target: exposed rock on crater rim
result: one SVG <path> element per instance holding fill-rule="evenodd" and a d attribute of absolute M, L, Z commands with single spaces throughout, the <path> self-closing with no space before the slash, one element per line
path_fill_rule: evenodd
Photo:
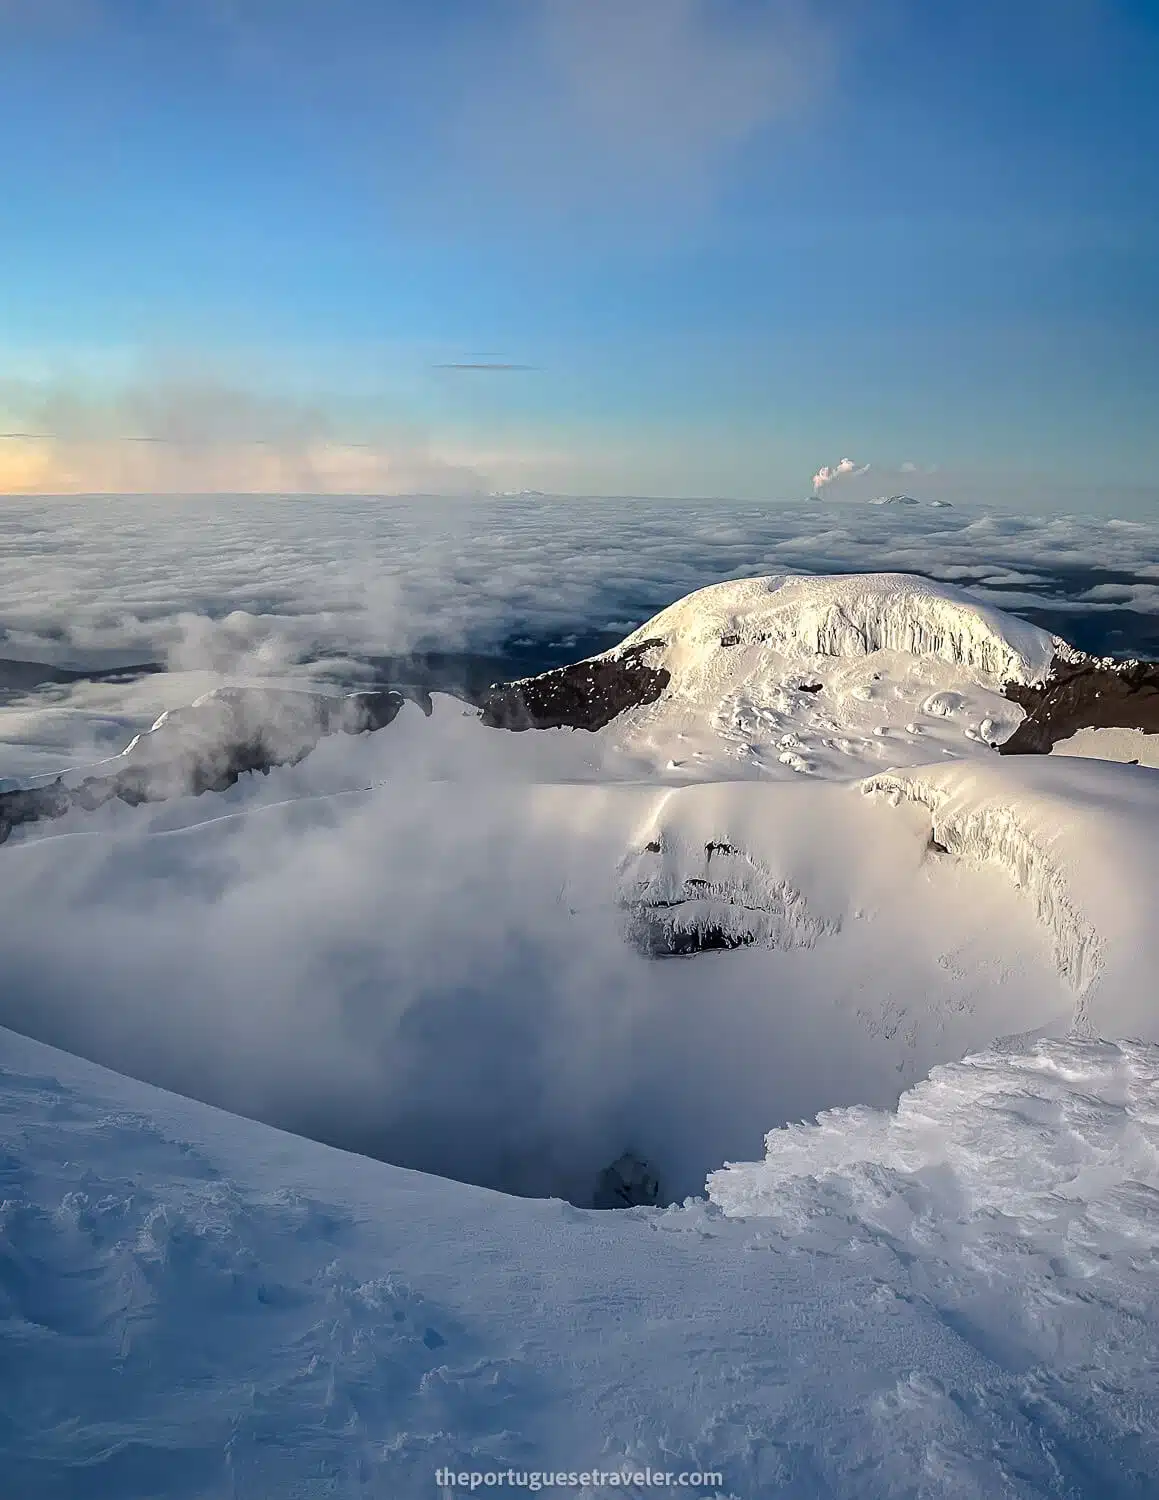
<path fill-rule="evenodd" d="M 649 639 L 601 656 L 515 682 L 495 685 L 485 697 L 481 709 L 481 721 L 489 727 L 518 731 L 549 728 L 573 728 L 596 732 L 631 708 L 655 702 L 672 680 L 668 668 L 648 666 L 643 657 L 652 649 L 665 646 L 662 639 Z"/>
<path fill-rule="evenodd" d="M 1117 728 L 1159 734 L 1159 663 L 1142 661 L 1119 662 L 1085 657 L 1069 650 L 1056 656 L 1046 679 L 1042 684 L 1007 683 L 1004 695 L 1024 709 L 1026 716 L 999 748 L 1002 754 L 1044 754 L 1082 729 Z"/>

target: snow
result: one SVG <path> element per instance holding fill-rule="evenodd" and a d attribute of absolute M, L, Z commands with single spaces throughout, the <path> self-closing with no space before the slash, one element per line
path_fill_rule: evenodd
<path fill-rule="evenodd" d="M 707 1493 L 812 1500 L 1149 1498 L 1158 1466 L 1159 1017 L 1148 978 L 1159 961 L 1159 774 L 1079 756 L 998 757 L 988 744 L 1019 722 L 1002 683 L 1040 681 L 1057 643 L 957 590 L 898 575 L 733 581 L 689 596 L 627 638 L 673 674 L 665 694 L 594 733 L 490 731 L 466 705 L 436 694 L 430 718 L 409 703 L 381 733 L 325 736 L 305 758 L 215 793 L 138 807 L 115 804 L 16 829 L 0 855 L 0 1461 L 14 1494 L 221 1497 L 436 1494 L 435 1469 L 719 1469 Z M 133 754 L 212 751 L 219 696 L 165 717 Z M 665 1208 L 590 1209 L 612 1164 L 642 1184 L 654 1173 Z M 314 734 L 271 685 L 271 733 Z"/>
<path fill-rule="evenodd" d="M 543 776 L 565 773 L 605 781 L 642 777 L 676 786 L 709 779 L 853 779 L 893 765 L 924 763 L 941 755 L 985 755 L 1016 728 L 1024 711 L 1003 695 L 1004 683 L 1040 681 L 1049 667 L 1056 641 L 1043 631 L 980 603 L 962 590 L 900 573 L 814 577 L 784 575 L 728 582 L 697 591 L 648 621 L 606 657 L 647 641 L 663 641 L 644 656 L 649 666 L 667 668 L 673 680 L 658 702 L 627 712 L 578 748 L 554 743 L 534 750 L 476 746 L 496 776 L 508 775 L 501 762 L 530 755 L 544 763 Z M 191 708 L 175 703 L 125 751 L 131 760 L 168 761 L 180 782 L 183 764 L 209 760 L 214 738 L 238 737 L 234 717 L 248 733 L 256 724 L 282 758 L 292 758 L 318 736 L 313 697 L 271 679 L 246 678 L 240 711 L 234 684 L 205 691 L 203 675 L 184 674 L 202 690 Z M 116 759 L 67 767 L 74 778 L 118 768 Z M 445 731 L 430 753 L 441 757 Z"/>
<path fill-rule="evenodd" d="M 436 1495 L 435 1469 L 641 1468 L 721 1471 L 724 1482 L 701 1493 L 851 1500 L 890 1495 L 971 1499 L 1150 1495 L 1159 1455 L 1151 1414 L 1157 1396 L 1155 1049 L 1078 1042 L 982 1056 L 942 1071 L 887 1116 L 861 1111 L 784 1133 L 784 1161 L 714 1174 L 709 1204 L 600 1214 L 483 1192 L 328 1149 L 148 1088 L 0 1032 L 4 1356 L 17 1378 L 5 1382 L 5 1481 L 14 1493 L 170 1497 Z"/>
<path fill-rule="evenodd" d="M 971 864 L 994 867 L 1021 892 L 1051 939 L 1058 970 L 1078 996 L 1074 1025 L 1104 1037 L 1158 1034 L 1159 1022 L 1150 993 L 1140 980 L 1159 961 L 1159 946 L 1149 915 L 1156 896 L 1155 824 L 1159 779 L 1154 771 L 1055 757 L 994 758 L 988 763 L 952 763 L 885 774 L 866 780 L 863 791 L 922 807 L 936 841 Z"/>
<path fill-rule="evenodd" d="M 148 774 L 154 797 L 177 796 L 190 784 L 194 767 L 210 780 L 240 750 L 259 747 L 272 761 L 290 763 L 309 753 L 325 733 L 356 729 L 360 694 L 322 693 L 272 680 L 252 679 L 214 688 L 162 712 L 147 729 L 134 735 L 120 753 L 99 761 L 59 767 L 50 773 L 1 781 L 2 790 L 42 786 L 60 778 L 66 786 L 77 786 L 88 776 L 110 777 L 131 768 Z"/>
<path fill-rule="evenodd" d="M 965 591 L 911 575 L 885 573 L 817 576 L 781 575 L 721 583 L 695 592 L 653 617 L 625 640 L 628 647 L 656 637 L 666 642 L 665 666 L 671 660 L 686 670 L 699 654 L 729 640 L 738 646 L 758 641 L 774 655 L 807 657 L 864 656 L 883 650 L 938 657 L 958 667 L 987 675 L 997 683 L 1043 681 L 1054 654 L 1054 637 L 1036 627 L 979 603 Z"/>
<path fill-rule="evenodd" d="M 616 651 L 655 642 L 644 658 L 651 668 L 667 668 L 673 680 L 658 702 L 632 711 L 602 731 L 602 742 L 658 767 L 666 765 L 665 747 L 682 734 L 711 765 L 714 776 L 853 778 L 892 764 L 922 764 L 946 750 L 955 756 L 987 751 L 1014 731 L 1024 711 L 1004 696 L 1004 684 L 1042 681 L 1055 654 L 1054 636 L 981 603 L 962 590 L 900 573 L 812 577 L 784 575 L 719 583 L 689 595 L 635 630 Z"/>
<path fill-rule="evenodd" d="M 1011 1028 L 1066 1030 L 1077 1004 L 1029 907 L 986 871 L 928 856 L 928 825 L 850 787 L 820 782 L 686 786 L 489 783 L 482 798 L 476 778 L 423 783 L 412 770 L 342 795 L 300 795 L 313 758 L 225 794 L 134 810 L 87 834 L 74 814 L 37 839 L 11 840 L 0 863 L 0 939 L 6 952 L 5 1023 L 170 1088 L 389 1160 L 500 1188 L 584 1199 L 602 1168 L 630 1148 L 652 1163 L 675 1197 L 700 1191 L 705 1173 L 777 1123 L 838 1103 L 891 1104 L 901 1087 Z M 716 927 L 754 938 L 752 946 L 673 963 L 640 956 L 667 932 Z M 388 730 L 358 747 L 397 758 Z"/>
<path fill-rule="evenodd" d="M 1051 754 L 1066 756 L 1079 756 L 1128 763 L 1132 762 L 1159 769 L 1159 736 L 1135 729 L 1123 728 L 1083 728 L 1068 738 L 1055 742 Z"/>
<path fill-rule="evenodd" d="M 899 1216 L 889 1228 L 912 1239 L 924 1214 L 970 1227 L 979 1257 L 1009 1248 L 998 1241 L 987 1245 L 985 1229 L 1000 1215 L 1021 1238 L 1032 1242 L 1044 1229 L 1058 1233 L 1057 1253 L 1072 1258 L 1067 1270 L 1085 1278 L 1100 1270 L 1092 1249 L 1148 1250 L 1138 1242 L 1159 1210 L 1159 1047 L 1136 1042 L 1104 1043 L 1073 1038 L 1009 1044 L 935 1069 L 888 1113 L 863 1107 L 823 1112 L 815 1123 L 786 1125 L 767 1134 L 764 1162 L 727 1166 L 709 1176 L 709 1199 L 732 1216 L 775 1217 L 799 1232 L 825 1204 L 817 1201 L 816 1184 L 835 1185 L 862 1209 L 874 1211 L 878 1229 L 888 1228 L 880 1214 L 890 1198 Z M 908 1179 L 883 1185 L 882 1174 Z"/>
<path fill-rule="evenodd" d="M 1071 1040 L 995 1049 L 936 1070 L 889 1114 L 862 1108 L 824 1113 L 816 1124 L 791 1126 L 768 1134 L 765 1161 L 727 1167 L 709 1177 L 709 1200 L 729 1215 L 767 1223 L 771 1239 L 824 1255 L 837 1252 L 879 1276 L 876 1296 L 887 1303 L 917 1297 L 978 1350 L 1008 1370 L 1014 1404 L 1041 1426 L 1044 1459 L 1054 1468 L 1059 1437 L 1071 1452 L 1044 1485 L 1045 1491 L 1087 1495 L 1153 1493 L 1157 1437 L 1153 1416 L 1159 1388 L 1159 1047 Z M 917 1375 L 897 1403 L 881 1406 L 885 1424 L 905 1427 L 912 1414 L 928 1450 L 942 1446 L 942 1422 L 984 1410 L 989 1400 L 978 1392 L 965 1399 Z M 1099 1427 L 1107 1444 L 1102 1472 L 1081 1451 Z M 956 1433 L 941 1455 L 950 1473 L 965 1477 Z"/>

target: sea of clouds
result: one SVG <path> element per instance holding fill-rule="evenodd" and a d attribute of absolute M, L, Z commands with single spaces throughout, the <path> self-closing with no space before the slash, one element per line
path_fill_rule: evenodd
<path fill-rule="evenodd" d="M 0 711 L 0 777 L 46 772 L 72 760 L 116 753 L 157 715 L 233 677 L 302 674 L 309 659 L 433 649 L 497 652 L 538 641 L 578 657 L 610 644 L 676 598 L 721 579 L 784 572 L 902 570 L 965 586 L 987 601 L 1026 614 L 1088 648 L 1148 651 L 1159 629 L 1159 532 L 1155 523 L 1063 516 L 1030 517 L 962 508 L 900 510 L 813 501 L 790 505 L 535 497 L 479 499 L 223 496 L 190 499 L 135 496 L 7 501 L 0 513 L 0 657 L 87 669 L 151 661 L 168 671 L 132 684 L 88 681 L 5 695 Z"/>
<path fill-rule="evenodd" d="M 238 613 L 271 621 L 294 648 L 333 643 L 397 651 L 419 643 L 495 645 L 513 630 L 627 629 L 677 597 L 719 579 L 785 571 L 912 571 L 970 587 L 981 596 L 1014 608 L 1049 600 L 1074 611 L 1131 608 L 1159 615 L 1159 527 L 1154 523 L 1065 516 L 1020 516 L 965 509 L 914 512 L 843 506 L 534 497 L 480 499 L 218 496 L 197 499 L 130 497 L 7 500 L 0 515 L 0 610 L 5 656 L 46 649 L 66 655 L 120 648 L 150 658 L 177 650 L 191 631 L 190 616 L 220 621 Z M 1073 592 L 1059 582 L 1067 573 L 1114 574 Z"/>

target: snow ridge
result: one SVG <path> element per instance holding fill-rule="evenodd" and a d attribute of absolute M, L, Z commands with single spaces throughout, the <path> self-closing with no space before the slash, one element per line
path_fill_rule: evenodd
<path fill-rule="evenodd" d="M 1055 638 L 1036 627 L 978 602 L 963 590 L 911 575 L 885 573 L 824 576 L 783 575 L 730 581 L 696 591 L 657 615 L 622 643 L 628 647 L 658 636 L 697 655 L 709 649 L 758 643 L 784 656 L 865 656 L 881 650 L 937 657 L 1000 682 L 1036 683 L 1045 680 L 1055 653 Z"/>
<path fill-rule="evenodd" d="M 1153 1283 L 1154 1240 L 1159 1214 L 1159 1047 L 1141 1042 L 1104 1042 L 1071 1038 L 1002 1045 L 934 1069 L 889 1112 L 860 1106 L 823 1111 L 812 1124 L 790 1124 L 768 1133 L 763 1162 L 732 1164 L 708 1176 L 708 1196 L 726 1215 L 771 1217 L 791 1237 L 823 1244 L 831 1235 L 869 1251 L 883 1242 L 896 1249 L 901 1265 L 918 1265 L 921 1288 L 972 1341 L 1000 1354 L 1006 1341 L 1023 1343 L 1022 1355 L 1054 1362 L 1071 1347 L 1094 1343 L 1124 1313 L 1133 1329 L 1131 1355 L 1154 1386 L 1155 1328 L 1139 1301 L 1140 1273 Z M 1089 1366 L 1073 1372 L 1079 1384 L 1089 1378 Z"/>
<path fill-rule="evenodd" d="M 1018 818 L 1015 808 L 1007 804 L 963 805 L 952 789 L 918 775 L 885 773 L 869 778 L 861 784 L 865 795 L 884 794 L 895 804 L 908 800 L 930 811 L 933 837 L 948 852 L 972 862 L 998 865 L 1018 888 L 1029 893 L 1038 920 L 1051 934 L 1055 962 L 1061 975 L 1079 997 L 1073 1026 L 1079 1031 L 1085 1029 L 1086 1005 L 1102 968 L 1102 939 L 1073 903 L 1063 873 Z"/>
<path fill-rule="evenodd" d="M 823 1111 L 814 1123 L 791 1123 L 767 1133 L 765 1162 L 731 1164 L 709 1177 L 709 1197 L 728 1213 L 792 1213 L 786 1209 L 786 1188 L 800 1182 L 803 1199 L 823 1207 L 818 1181 L 862 1166 L 889 1173 L 926 1174 L 927 1191 L 941 1192 L 931 1168 L 940 1167 L 959 1179 L 952 1221 L 998 1213 L 1042 1227 L 1069 1205 L 1076 1217 L 1090 1212 L 1099 1198 L 1122 1213 L 1124 1231 L 1133 1231 L 1125 1190 L 1149 1186 L 1150 1217 L 1159 1213 L 1159 1046 L 1129 1041 L 1116 1043 L 1070 1038 L 1000 1046 L 930 1070 L 929 1077 L 901 1096 L 895 1112 L 859 1106 Z M 1032 1150 L 1014 1143 L 1019 1134 L 1030 1138 Z"/>
<path fill-rule="evenodd" d="M 884 1484 L 874 1493 L 1072 1496 L 1153 1494 L 1156 1456 L 1153 1423 L 1139 1415 L 1159 1400 L 1159 1304 L 1155 1246 L 1159 1215 L 1159 1046 L 1069 1039 L 997 1048 L 939 1068 L 900 1099 L 895 1113 L 859 1107 L 825 1111 L 814 1124 L 789 1125 L 766 1136 L 766 1160 L 727 1167 L 708 1176 L 709 1201 L 729 1218 L 743 1218 L 755 1242 L 815 1254 L 824 1266 L 841 1259 L 872 1271 L 878 1285 L 868 1302 L 875 1312 L 922 1305 L 969 1347 L 1008 1373 L 984 1397 L 978 1388 L 967 1398 L 918 1373 L 876 1404 L 881 1443 L 922 1460 L 929 1485 Z M 965 1444 L 945 1444 L 958 1412 L 978 1399 L 1008 1422 L 1015 1411 L 1027 1413 L 1039 1454 L 1049 1454 L 1047 1473 L 1035 1478 L 1021 1460 L 1006 1465 L 1006 1440 L 996 1445 L 997 1473 L 967 1465 Z"/>

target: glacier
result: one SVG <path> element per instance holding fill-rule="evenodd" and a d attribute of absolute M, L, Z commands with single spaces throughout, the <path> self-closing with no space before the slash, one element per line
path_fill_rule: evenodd
<path fill-rule="evenodd" d="M 713 644 L 741 645 L 757 642 L 773 654 L 808 657 L 867 656 L 880 651 L 895 651 L 917 656 L 932 656 L 999 681 L 1036 682 L 1045 678 L 1055 651 L 1054 637 L 1036 627 L 980 603 L 964 590 L 905 573 L 820 576 L 783 575 L 723 582 L 695 592 L 654 617 L 623 642 L 628 648 L 655 636 L 686 658 Z"/>

